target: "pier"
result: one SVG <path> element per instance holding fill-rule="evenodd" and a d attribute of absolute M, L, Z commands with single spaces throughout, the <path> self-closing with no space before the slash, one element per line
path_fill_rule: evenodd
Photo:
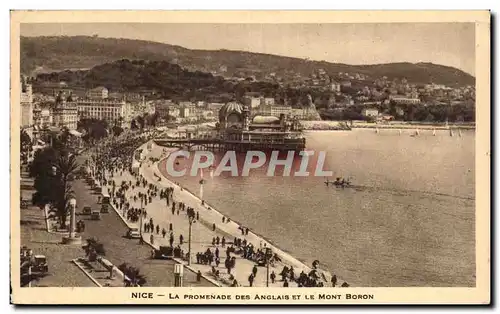
<path fill-rule="evenodd" d="M 232 151 L 243 152 L 251 150 L 262 150 L 260 151 L 275 150 L 285 151 L 294 150 L 301 150 L 305 148 L 305 139 L 297 139 L 293 140 L 282 137 L 276 138 L 272 137 L 262 138 L 227 139 L 227 140 L 215 138 L 202 138 L 166 139 L 155 139 L 154 143 L 160 146 L 178 148 L 185 148 L 190 149 L 195 148 L 199 150 L 218 151 Z"/>

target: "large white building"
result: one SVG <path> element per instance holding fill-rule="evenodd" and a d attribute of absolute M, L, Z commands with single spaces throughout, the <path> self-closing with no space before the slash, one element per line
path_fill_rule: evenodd
<path fill-rule="evenodd" d="M 74 102 L 74 103 L 78 109 L 78 116 L 81 118 L 91 118 L 101 120 L 105 120 L 109 123 L 117 122 L 121 120 L 123 122 L 127 122 L 131 121 L 132 115 L 131 105 L 125 101 L 111 100 L 102 100 L 86 99 L 82 99 Z"/>

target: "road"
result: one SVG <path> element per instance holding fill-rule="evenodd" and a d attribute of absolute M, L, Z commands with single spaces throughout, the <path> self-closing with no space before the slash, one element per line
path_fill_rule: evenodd
<path fill-rule="evenodd" d="M 90 216 L 77 215 L 77 221 L 81 219 L 85 222 L 85 231 L 82 235 L 83 239 L 94 237 L 104 244 L 107 259 L 117 266 L 125 262 L 129 265 L 140 268 L 140 273 L 144 275 L 147 281 L 146 286 L 167 287 L 174 286 L 174 261 L 156 260 L 150 258 L 151 254 L 151 248 L 145 244 L 141 245 L 137 239 L 127 239 L 125 236 L 127 229 L 125 224 L 113 209 L 109 213 L 101 215 L 101 220 L 97 221 L 90 220 Z M 85 206 L 90 206 L 93 208 L 101 208 L 97 202 L 97 196 L 83 180 L 76 180 L 73 184 L 76 195 L 78 213 Z M 196 275 L 185 268 L 184 275 L 184 286 L 196 286 L 205 287 L 214 286 L 210 282 L 202 278 L 200 282 L 196 282 Z"/>
<path fill-rule="evenodd" d="M 44 211 L 35 206 L 30 206 L 25 209 L 21 209 L 21 218 L 20 222 L 21 238 L 21 246 L 25 246 L 33 250 L 34 254 L 46 256 L 49 269 L 48 275 L 32 282 L 32 287 L 95 287 L 94 283 L 72 263 L 73 259 L 82 255 L 82 249 L 78 246 L 69 246 L 61 244 L 62 236 L 58 234 L 54 234 L 47 232 Z M 24 200 L 31 200 L 31 196 L 34 191 L 32 187 L 33 180 L 23 176 L 21 187 L 21 194 Z"/>

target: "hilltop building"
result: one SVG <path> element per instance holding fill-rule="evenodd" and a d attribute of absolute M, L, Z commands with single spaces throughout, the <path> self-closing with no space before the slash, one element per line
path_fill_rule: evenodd
<path fill-rule="evenodd" d="M 86 97 L 90 99 L 107 99 L 109 95 L 109 92 L 107 88 L 100 86 L 101 87 L 97 87 L 88 91 L 87 92 Z"/>

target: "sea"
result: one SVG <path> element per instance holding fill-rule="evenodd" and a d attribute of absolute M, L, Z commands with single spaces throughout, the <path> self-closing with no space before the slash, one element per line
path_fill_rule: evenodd
<path fill-rule="evenodd" d="M 237 221 L 309 265 L 315 260 L 320 260 L 320 267 L 336 274 L 352 286 L 363 287 L 474 287 L 476 283 L 475 246 L 475 131 L 467 130 L 453 136 L 447 131 L 436 131 L 435 137 L 430 130 L 420 130 L 420 136 L 411 136 L 415 131 L 382 129 L 377 133 L 372 129 L 355 129 L 351 131 L 306 131 L 307 149 L 316 152 L 325 151 L 323 170 L 330 170 L 334 174 L 328 180 L 338 177 L 349 178 L 353 188 L 339 188 L 325 185 L 325 177 L 308 176 L 304 177 L 276 175 L 268 176 L 266 167 L 251 170 L 247 177 L 226 175 L 212 177 L 204 173 L 203 193 L 200 191 L 200 178 L 187 176 L 172 178 L 196 194 L 202 193 L 205 201 L 233 220 Z M 294 162 L 295 169 L 301 162 Z"/>

